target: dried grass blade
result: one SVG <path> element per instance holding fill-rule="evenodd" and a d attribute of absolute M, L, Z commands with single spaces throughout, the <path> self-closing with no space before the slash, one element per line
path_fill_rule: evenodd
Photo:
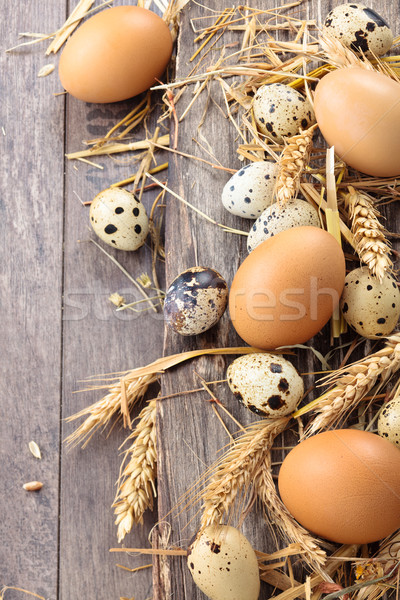
<path fill-rule="evenodd" d="M 326 222 L 328 231 L 336 240 L 341 247 L 341 242 L 340 219 L 337 202 L 336 182 L 334 170 L 335 162 L 334 147 L 332 147 L 327 149 L 326 156 L 326 179 L 327 201 L 327 205 L 325 209 Z M 339 305 L 333 311 L 331 322 L 331 338 L 336 339 L 340 337 L 341 333 L 345 330 L 344 325 L 344 320 L 341 318 Z"/>
<path fill-rule="evenodd" d="M 314 574 L 311 579 L 311 588 L 313 589 L 320 583 L 333 576 L 335 573 L 347 559 L 347 557 L 355 556 L 358 546 L 352 545 L 341 547 L 329 557 L 328 556 L 324 571 L 324 575 L 318 574 Z M 274 597 L 274 600 L 294 600 L 297 598 L 305 598 L 305 583 L 303 583 L 298 586 L 292 586 L 280 594 Z"/>
<path fill-rule="evenodd" d="M 80 0 L 64 24 L 55 35 L 53 40 L 46 50 L 46 55 L 57 52 L 86 15 L 94 3 L 94 0 Z"/>
<path fill-rule="evenodd" d="M 320 32 L 319 37 L 319 42 L 322 48 L 324 54 L 330 64 L 339 68 L 353 66 L 369 70 L 374 70 L 374 68 L 370 62 L 364 57 L 360 58 L 348 48 L 342 44 L 340 40 L 334 38 L 325 32 L 324 33 Z"/>
<path fill-rule="evenodd" d="M 234 229 L 217 222 L 202 211 L 187 201 L 182 197 L 166 186 L 147 172 L 146 171 L 145 175 L 155 182 L 160 187 L 166 191 L 171 195 L 187 206 L 206 220 L 211 223 L 219 227 L 228 233 L 236 234 L 246 236 L 248 235 L 248 232 Z"/>
<path fill-rule="evenodd" d="M 100 400 L 66 419 L 68 423 L 85 416 L 84 422 L 71 434 L 66 439 L 66 444 L 73 445 L 81 443 L 85 446 L 90 440 L 93 434 L 99 429 L 104 429 L 115 415 L 120 411 L 121 403 L 121 387 L 120 378 L 124 377 L 127 400 L 129 409 L 135 404 L 142 399 L 150 384 L 158 380 L 158 376 L 166 370 L 186 361 L 202 355 L 235 354 L 243 354 L 259 352 L 257 348 L 245 347 L 233 347 L 231 348 L 213 348 L 186 352 L 161 358 L 146 366 L 121 373 L 112 379 L 112 383 L 107 383 L 90 388 L 93 389 L 105 389 L 109 392 Z"/>
<path fill-rule="evenodd" d="M 313 184 L 307 183 L 301 183 L 300 188 L 303 195 L 312 203 L 318 208 L 321 208 L 325 213 L 328 206 L 326 201 L 322 198 L 320 193 L 316 190 Z M 341 233 L 345 240 L 355 249 L 356 243 L 355 245 L 354 237 L 352 233 L 345 223 L 340 218 L 340 224 L 339 224 Z"/>
<path fill-rule="evenodd" d="M 112 143 L 106 144 L 99 148 L 93 148 L 89 149 L 66 154 L 66 158 L 70 160 L 100 155 L 109 155 L 117 153 L 127 152 L 141 150 L 147 150 L 151 147 L 152 141 L 149 139 L 138 141 L 127 144 L 121 143 Z M 169 134 L 165 134 L 158 139 L 157 146 L 163 147 L 169 145 Z"/>

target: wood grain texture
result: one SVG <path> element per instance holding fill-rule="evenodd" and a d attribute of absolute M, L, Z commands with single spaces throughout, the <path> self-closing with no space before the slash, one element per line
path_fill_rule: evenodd
<path fill-rule="evenodd" d="M 80 394 L 72 392 L 85 387 L 82 380 L 93 375 L 114 372 L 145 365 L 161 356 L 163 329 L 162 315 L 150 312 L 134 313 L 129 310 L 117 313 L 107 298 L 116 291 L 130 303 L 141 298 L 134 286 L 104 254 L 87 240 L 94 237 L 89 226 L 89 208 L 82 206 L 78 197 L 83 201 L 91 200 L 101 190 L 133 173 L 136 166 L 128 156 L 119 156 L 116 161 L 109 157 L 93 158 L 95 162 L 105 167 L 102 171 L 84 163 L 66 163 L 66 212 L 64 274 L 63 358 L 63 418 L 103 397 L 103 391 Z M 122 456 L 120 446 L 128 434 L 118 423 L 108 438 L 109 431 L 96 434 L 84 450 L 77 448 L 63 452 L 61 476 L 60 593 L 62 599 L 90 597 L 97 598 L 148 597 L 151 586 L 151 570 L 141 572 L 133 578 L 131 574 L 116 567 L 117 563 L 132 567 L 148 563 L 146 558 L 129 560 L 123 555 L 110 554 L 108 549 L 117 545 L 116 528 L 112 508 Z M 69 97 L 67 101 L 66 150 L 70 152 L 83 148 L 83 140 L 103 135 L 112 126 L 127 114 L 138 100 L 102 106 L 86 104 Z M 115 250 L 97 239 L 104 249 L 115 257 L 134 278 L 145 272 L 151 273 L 151 251 L 148 243 L 136 252 L 126 252 Z M 146 516 L 145 526 L 136 528 L 125 540 L 126 545 L 141 547 L 148 545 L 147 537 L 155 515 Z M 143 201 L 149 214 L 154 196 L 145 192 Z M 63 440 L 77 423 L 63 426 Z"/>
<path fill-rule="evenodd" d="M 162 547 L 168 544 L 186 548 L 198 529 L 201 504 L 198 500 L 189 502 L 187 494 L 203 475 L 229 441 L 204 393 L 182 396 L 160 403 L 158 424 L 158 444 L 159 456 L 158 471 L 160 531 L 156 543 Z M 245 238 L 225 233 L 199 216 L 170 196 L 167 200 L 166 233 L 166 275 L 168 284 L 183 270 L 196 265 L 209 266 L 220 272 L 230 285 L 238 266 L 247 255 Z M 186 118 L 179 124 L 178 149 L 237 170 L 241 167 L 236 154 L 236 132 L 221 112 L 226 112 L 219 86 L 214 81 L 194 104 Z M 231 216 L 222 208 L 221 191 L 230 174 L 181 157 L 174 157 L 170 164 L 169 185 L 175 192 L 218 221 L 239 229 L 248 230 L 250 221 Z M 154 599 L 161 600 L 205 599 L 205 595 L 198 590 L 192 580 L 184 558 L 162 558 L 154 563 Z M 224 379 L 227 366 L 234 357 L 206 357 L 182 366 L 163 376 L 162 395 L 199 387 L 194 372 L 200 373 L 207 381 Z M 213 346 L 240 345 L 241 341 L 235 333 L 226 313 L 219 324 L 210 331 L 195 338 L 183 338 L 170 330 L 166 330 L 164 354 Z M 223 10 L 219 2 L 209 2 L 200 6 L 190 3 L 182 18 L 177 57 L 177 79 L 185 79 L 193 65 L 189 60 L 196 47 L 190 19 L 212 14 L 208 9 Z M 272 553 L 278 545 L 259 510 L 251 512 L 242 525 L 242 530 L 256 549 Z M 244 426 L 257 418 L 236 403 L 226 385 L 215 386 L 217 396 Z M 315 18 L 319 24 L 332 7 L 330 2 L 306 2 L 288 13 L 300 18 Z M 320 371 L 321 366 L 317 358 L 308 350 L 289 358 L 301 373 Z M 329 325 L 309 343 L 325 355 L 329 350 Z M 296 431 L 288 431 L 278 440 L 277 445 L 290 446 L 297 442 Z M 193 88 L 189 88 L 178 103 L 178 117 L 192 98 Z M 396 23 L 393 8 L 377 3 L 375 8 Z M 216 53 L 211 52 L 200 68 L 203 72 L 219 55 L 221 43 Z M 277 5 L 272 2 L 253 2 L 249 5 L 266 9 Z M 263 583 L 260 598 L 269 598 L 273 589 Z M 332 360 L 332 367 L 339 366 L 344 351 L 338 351 Z M 305 389 L 313 384 L 313 377 L 305 375 Z M 274 453 L 274 461 L 283 460 L 285 451 Z M 201 150 L 196 140 L 213 153 L 213 158 Z M 226 425 L 233 433 L 236 426 L 223 416 Z M 359 357 L 371 347 L 368 343 L 359 351 Z M 277 37 L 284 40 L 285 34 L 278 31 Z M 200 27 L 203 21 L 192 21 Z M 344 341 L 355 337 L 351 333 Z M 239 525 L 238 515 L 234 523 Z M 296 570 L 296 576 L 304 576 Z"/>
<path fill-rule="evenodd" d="M 158 470 L 159 492 L 159 519 L 169 521 L 171 527 L 169 543 L 187 547 L 199 526 L 200 502 L 179 505 L 181 498 L 202 476 L 206 468 L 217 458 L 219 451 L 229 443 L 229 438 L 215 415 L 207 392 L 162 402 L 159 413 L 158 430 L 159 465 Z M 167 201 L 166 236 L 166 269 L 167 285 L 183 270 L 196 265 L 213 267 L 224 277 L 229 285 L 246 251 L 245 237 L 229 234 L 209 223 L 170 196 Z M 209 156 L 200 149 L 195 139 L 214 153 L 210 161 L 239 170 L 240 164 L 236 154 L 236 132 L 221 112 L 226 112 L 219 84 L 215 83 L 195 102 L 188 115 L 179 125 L 178 148 L 184 152 L 210 160 Z M 223 186 L 230 177 L 229 173 L 206 166 L 202 163 L 175 156 L 171 161 L 169 183 L 172 189 L 217 221 L 244 230 L 249 227 L 249 222 L 234 217 L 223 209 L 220 197 Z M 154 596 L 157 600 L 190 598 L 199 600 L 205 597 L 194 584 L 187 568 L 185 559 L 173 557 L 156 566 Z M 162 395 L 199 387 L 194 370 L 208 381 L 224 379 L 226 368 L 234 357 L 202 357 L 165 375 L 162 382 Z M 216 327 L 202 335 L 194 338 L 183 338 L 167 329 L 165 340 L 165 354 L 215 346 L 234 346 L 242 344 L 225 314 Z M 189 59 L 195 49 L 190 19 L 210 13 L 192 3 L 186 9 L 181 24 L 177 62 L 177 79 L 184 78 L 193 65 L 189 65 Z M 262 517 L 253 512 L 243 525 L 243 531 L 258 549 L 269 548 L 269 531 Z M 257 418 L 237 403 L 225 385 L 220 385 L 214 389 L 218 397 L 244 426 Z M 179 102 L 178 115 L 182 112 L 192 97 L 190 89 Z M 235 432 L 238 428 L 228 417 L 222 417 L 230 431 Z M 216 52 L 201 68 L 206 68 L 220 52 Z M 208 7 L 220 10 L 221 4 L 208 2 Z M 198 128 L 205 110 L 207 115 L 202 126 Z"/>
<path fill-rule="evenodd" d="M 2 261 L 0 295 L 2 314 L 0 337 L 1 372 L 0 467 L 1 492 L 0 496 L 1 534 L 0 557 L 0 588 L 6 584 L 28 588 L 48 598 L 55 598 L 57 593 L 59 472 L 59 441 L 61 358 L 61 315 L 63 196 L 63 163 L 64 109 L 63 100 L 52 97 L 58 86 L 53 78 L 37 79 L 38 70 L 48 61 L 39 45 L 5 54 L 4 50 L 16 44 L 19 31 L 53 30 L 64 18 L 66 4 L 62 1 L 49 5 L 44 12 L 37 2 L 28 0 L 18 11 L 13 3 L 2 3 L 0 68 L 1 74 L 0 132 L 1 158 L 0 196 Z M 23 483 L 38 479 L 44 483 L 41 492 L 25 492 L 22 487 Z M 34 439 L 42 450 L 42 460 L 34 459 L 27 445 Z M 41 114 L 41 126 L 37 127 L 37 117 Z"/>
<path fill-rule="evenodd" d="M 204 600 L 204 596 L 193 584 L 183 558 L 165 558 L 155 561 L 154 569 L 133 574 L 116 567 L 117 562 L 131 568 L 151 562 L 148 557 L 109 554 L 109 548 L 118 546 L 112 506 L 122 456 L 120 446 L 127 434 L 118 423 L 113 430 L 97 434 L 85 450 L 78 448 L 67 451 L 62 442 L 75 426 L 63 419 L 102 397 L 102 392 L 74 393 L 88 376 L 142 366 L 165 354 L 202 347 L 242 344 L 230 325 L 227 313 L 215 329 L 197 338 L 182 338 L 164 328 L 161 314 L 116 313 L 107 297 L 117 291 L 130 301 L 139 298 L 128 279 L 88 239 L 92 236 L 89 226 L 88 209 L 79 202 L 90 200 L 102 189 L 137 170 L 129 156 L 94 158 L 104 169 L 65 160 L 63 153 L 81 149 L 83 140 L 102 135 L 131 109 L 138 99 L 111 105 L 91 105 L 53 94 L 62 91 L 56 73 L 38 80 L 39 68 L 52 61 L 57 67 L 59 56 L 45 58 L 43 43 L 7 54 L 0 52 L 1 93 L 0 114 L 0 201 L 3 262 L 0 277 L 1 328 L 0 333 L 0 462 L 2 542 L 0 549 L 0 585 L 17 585 L 52 600 L 125 598 L 165 600 Z M 158 507 L 124 541 L 124 546 L 149 547 L 149 533 L 158 518 L 161 522 L 154 535 L 158 544 L 186 547 L 199 526 L 199 503 L 172 511 L 229 440 L 204 392 L 163 401 L 160 405 L 158 427 L 159 452 Z M 224 233 L 169 196 L 167 202 L 165 277 L 161 265 L 159 272 L 162 287 L 189 266 L 203 265 L 215 267 L 230 283 L 246 253 L 245 238 Z M 218 84 L 212 84 L 178 127 L 178 149 L 239 169 L 236 134 L 222 114 L 225 109 Z M 191 160 L 170 156 L 169 186 L 215 219 L 243 230 L 249 224 L 223 211 L 219 194 L 230 175 Z M 77 2 L 73 0 L 54 0 L 44 5 L 35 0 L 19 3 L 3 2 L 0 29 L 3 50 L 15 44 L 19 31 L 54 32 Z M 194 370 L 207 380 L 222 379 L 233 357 L 206 357 L 172 370 L 163 377 L 163 394 L 200 387 Z M 210 14 L 207 9 L 192 1 L 183 12 L 177 54 L 177 77 L 184 77 L 192 68 L 188 61 L 194 49 L 190 18 Z M 267 551 L 276 548 L 260 511 L 253 511 L 243 524 L 243 531 L 258 549 Z M 135 277 L 151 269 L 151 253 L 148 245 L 134 253 L 123 253 L 104 246 Z M 257 418 L 238 405 L 223 383 L 214 387 L 218 397 L 244 425 Z M 337 2 L 310 0 L 294 10 L 296 16 L 321 19 Z M 400 31 L 399 6 L 379 0 L 369 3 L 390 22 L 395 33 Z M 307 351 L 292 359 L 302 373 L 319 368 L 318 360 Z M 400 223 L 395 204 L 385 210 L 389 230 L 400 231 Z M 22 484 L 36 478 L 45 484 L 39 493 L 24 492 Z M 39 444 L 44 458 L 38 462 L 27 449 L 31 438 Z M 193 96 L 190 87 L 177 107 L 180 115 Z M 313 342 L 318 349 L 326 353 L 326 331 Z M 149 212 L 155 194 L 146 192 L 143 201 Z M 217 0 L 207 0 L 207 7 L 217 10 L 225 7 Z M 274 6 L 273 1 L 252 0 L 251 6 Z M 237 428 L 224 413 L 221 418 L 232 432 Z M 7 600 L 18 600 L 22 594 L 9 590 Z M 213 159 L 193 140 L 216 152 Z M 269 587 L 263 586 L 261 599 L 271 596 Z M 207 105 L 207 116 L 202 127 L 198 128 Z M 289 445 L 295 437 L 290 434 L 284 438 Z M 212 62 L 211 54 L 202 67 Z M 141 139 L 145 132 L 134 134 Z"/>

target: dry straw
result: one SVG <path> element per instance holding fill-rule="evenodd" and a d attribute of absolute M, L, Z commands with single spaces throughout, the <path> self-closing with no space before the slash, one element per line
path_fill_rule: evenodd
<path fill-rule="evenodd" d="M 382 542 L 378 551 L 371 559 L 357 565 L 355 570 L 358 581 L 366 582 L 387 576 L 389 577 L 383 582 L 376 584 L 371 583 L 370 586 L 362 588 L 353 596 L 354 600 L 376 600 L 382 596 L 388 591 L 388 586 L 394 586 L 398 582 L 399 572 L 398 568 L 400 560 L 400 531 L 398 531 Z"/>
<path fill-rule="evenodd" d="M 349 211 L 349 216 L 352 221 L 351 227 L 356 245 L 356 250 L 360 258 L 368 267 L 372 275 L 377 277 L 381 283 L 386 273 L 389 272 L 393 264 L 389 257 L 391 251 L 390 244 L 386 238 L 386 233 L 385 229 L 379 220 L 380 214 L 375 207 L 371 198 L 365 194 L 349 186 L 349 192 L 345 197 L 345 204 Z"/>
<path fill-rule="evenodd" d="M 119 481 L 117 495 L 113 506 L 116 516 L 116 524 L 118 528 L 118 542 L 122 541 L 126 534 L 130 532 L 134 524 L 143 523 L 143 515 L 146 510 L 153 508 L 153 500 L 156 495 L 156 489 L 155 485 L 157 456 L 156 445 L 156 423 L 157 401 L 152 399 L 142 410 L 138 418 L 137 426 L 131 435 L 127 438 L 126 442 L 132 441 L 131 445 L 125 453 L 124 461 L 122 466 L 123 470 Z"/>
<path fill-rule="evenodd" d="M 319 36 L 319 42 L 322 48 L 324 56 L 325 56 L 329 64 L 338 68 L 347 67 L 357 67 L 370 70 L 374 70 L 374 68 L 368 60 L 364 57 L 360 58 L 350 49 L 343 45 L 341 41 L 332 37 L 326 33 L 321 32 Z"/>
<path fill-rule="evenodd" d="M 388 338 L 384 347 L 376 352 L 354 363 L 336 371 L 328 378 L 327 383 L 334 387 L 318 398 L 296 412 L 293 416 L 298 417 L 314 409 L 315 415 L 305 431 L 305 436 L 310 436 L 319 431 L 333 427 L 346 418 L 351 411 L 358 405 L 377 384 L 379 389 L 400 367 L 400 333 L 396 332 Z"/>
<path fill-rule="evenodd" d="M 317 125 L 314 125 L 297 135 L 288 138 L 287 143 L 278 161 L 278 168 L 279 168 L 275 190 L 275 196 L 277 201 L 280 206 L 284 206 L 289 201 L 297 197 L 300 187 L 301 176 L 309 162 L 312 148 L 312 139 Z"/>
<path fill-rule="evenodd" d="M 119 414 L 124 417 L 125 423 L 129 425 L 129 412 L 132 407 L 143 398 L 150 384 L 154 383 L 164 371 L 184 362 L 203 355 L 236 354 L 245 354 L 259 352 L 257 348 L 247 347 L 230 347 L 225 348 L 214 348 L 189 351 L 161 358 L 145 366 L 117 374 L 107 380 L 102 379 L 103 383 L 91 386 L 89 390 L 108 390 L 107 394 L 100 400 L 67 418 L 68 423 L 85 416 L 84 422 L 67 438 L 66 443 L 74 445 L 81 443 L 85 446 L 96 431 L 105 428 L 111 422 L 112 418 Z"/>
<path fill-rule="evenodd" d="M 309 563 L 318 569 L 324 564 L 326 556 L 309 533 L 300 526 L 296 522 L 289 514 L 277 495 L 276 489 L 271 470 L 270 452 L 276 436 L 286 429 L 290 417 L 282 417 L 277 419 L 269 420 L 264 419 L 249 426 L 244 434 L 236 438 L 234 445 L 224 455 L 211 470 L 213 474 L 202 494 L 203 504 L 203 512 L 201 520 L 201 528 L 216 523 L 221 523 L 225 518 L 230 519 L 234 508 L 240 499 L 244 499 L 249 492 L 260 498 L 269 517 L 272 515 L 275 524 L 279 526 L 289 540 L 299 545 L 300 552 Z"/>

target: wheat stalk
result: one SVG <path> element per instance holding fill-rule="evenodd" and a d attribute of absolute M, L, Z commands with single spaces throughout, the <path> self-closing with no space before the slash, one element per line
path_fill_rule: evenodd
<path fill-rule="evenodd" d="M 275 196 L 279 205 L 282 206 L 296 197 L 300 188 L 300 182 L 301 176 L 309 162 L 312 146 L 312 138 L 317 125 L 314 125 L 298 134 L 287 139 L 287 143 L 278 161 L 278 172 L 275 190 Z"/>
<path fill-rule="evenodd" d="M 151 400 L 140 412 L 136 428 L 126 441 L 133 440 L 131 445 L 125 454 L 124 462 L 128 460 L 120 478 L 116 498 L 113 505 L 117 517 L 115 522 L 118 527 L 118 542 L 122 541 L 127 533 L 131 531 L 133 524 L 143 523 L 143 515 L 146 509 L 153 509 L 153 500 L 156 495 L 155 485 L 157 456 L 156 445 L 156 422 L 157 400 Z"/>
<path fill-rule="evenodd" d="M 374 70 L 374 68 L 368 60 L 364 57 L 360 58 L 352 51 L 348 48 L 339 40 L 329 35 L 325 32 L 324 33 L 320 32 L 319 38 L 319 42 L 322 48 L 324 54 L 330 64 L 338 68 L 347 67 L 357 67 L 369 70 Z"/>
<path fill-rule="evenodd" d="M 309 436 L 321 430 L 333 427 L 341 420 L 345 418 L 351 410 L 355 408 L 378 382 L 381 387 L 400 367 L 400 332 L 396 332 L 388 338 L 384 347 L 378 351 L 360 360 L 337 371 L 326 382 L 335 386 L 305 407 L 296 412 L 294 416 L 300 416 L 314 408 L 316 413 L 305 432 L 305 436 Z"/>
<path fill-rule="evenodd" d="M 66 419 L 68 423 L 84 416 L 85 420 L 72 434 L 67 437 L 66 442 L 74 445 L 83 441 L 83 447 L 87 444 L 94 433 L 99 429 L 104 429 L 119 411 L 124 418 L 124 424 L 129 424 L 129 411 L 133 405 L 142 399 L 150 384 L 158 380 L 160 374 L 172 367 L 197 357 L 206 355 L 237 354 L 244 354 L 257 352 L 261 350 L 246 346 L 248 347 L 234 347 L 212 348 L 189 351 L 160 358 L 145 366 L 117 374 L 110 379 L 111 383 L 106 383 L 90 387 L 90 390 L 108 389 L 107 395 L 98 401 Z"/>
<path fill-rule="evenodd" d="M 278 497 L 272 476 L 270 452 L 275 439 L 286 427 L 291 417 L 283 417 L 278 419 L 257 421 L 248 427 L 245 433 L 235 440 L 234 446 L 224 454 L 213 469 L 213 475 L 202 494 L 203 504 L 203 512 L 201 520 L 201 528 L 221 523 L 224 515 L 228 516 L 237 502 L 241 492 L 246 493 L 252 488 L 254 492 L 263 501 L 265 508 L 274 516 L 275 521 L 287 538 L 300 545 L 302 555 L 316 568 L 320 568 L 325 561 L 326 556 L 309 533 L 296 523 Z"/>
<path fill-rule="evenodd" d="M 81 442 L 83 447 L 85 447 L 95 432 L 106 427 L 114 416 L 119 413 L 124 416 L 124 420 L 129 417 L 129 410 L 138 402 L 142 399 L 150 384 L 158 380 L 158 375 L 153 373 L 142 376 L 136 377 L 133 370 L 108 388 L 110 392 L 103 398 L 90 406 L 67 418 L 68 422 L 86 416 L 85 421 L 71 434 L 66 439 L 66 444 L 75 445 Z"/>
<path fill-rule="evenodd" d="M 360 258 L 368 267 L 372 275 L 376 276 L 381 283 L 386 272 L 390 271 L 393 264 L 389 257 L 390 251 L 390 245 L 385 236 L 387 232 L 383 226 L 379 221 L 380 213 L 375 207 L 372 200 L 365 194 L 349 186 L 349 192 L 345 197 L 345 203 L 349 210 L 349 215 L 352 221 L 351 229 L 356 243 L 356 250 Z"/>
<path fill-rule="evenodd" d="M 228 516 L 238 497 L 239 493 L 248 491 L 254 482 L 255 476 L 259 471 L 269 452 L 276 436 L 285 429 L 289 420 L 288 416 L 272 420 L 262 420 L 252 424 L 247 428 L 245 433 L 236 438 L 235 443 L 216 463 L 211 469 L 213 475 L 202 493 L 203 507 L 203 513 L 201 519 L 201 529 L 213 524 L 221 524 L 224 514 Z"/>
<path fill-rule="evenodd" d="M 274 523 L 285 537 L 291 542 L 300 546 L 301 550 L 302 556 L 307 562 L 319 572 L 326 561 L 326 553 L 319 546 L 316 539 L 294 519 L 280 499 L 277 493 L 275 484 L 272 475 L 270 453 L 262 464 L 260 469 L 256 476 L 254 484 L 257 491 L 258 495 L 264 506 L 270 520 L 273 516 Z"/>

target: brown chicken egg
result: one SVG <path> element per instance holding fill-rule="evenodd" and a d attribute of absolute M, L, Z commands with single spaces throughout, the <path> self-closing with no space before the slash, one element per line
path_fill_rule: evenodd
<path fill-rule="evenodd" d="M 281 465 L 278 483 L 282 500 L 287 508 L 300 524 L 313 533 L 331 541 L 343 544 L 362 544 L 377 541 L 392 533 L 400 527 L 400 450 L 394 445 L 377 435 L 368 432 L 352 429 L 344 429 L 324 432 L 307 439 L 291 450 Z"/>
<path fill-rule="evenodd" d="M 283 231 L 261 243 L 249 255 L 238 269 L 231 286 L 229 301 L 230 316 L 237 333 L 249 344 L 261 349 L 274 349 L 280 346 L 302 343 L 314 336 L 327 323 L 339 301 L 343 289 L 345 277 L 345 261 L 343 251 L 333 236 L 324 230 L 310 226 L 302 226 Z"/>
<path fill-rule="evenodd" d="M 172 38 L 168 27 L 164 21 L 152 11 L 136 6 L 117 6 L 99 12 L 83 23 L 69 40 L 60 58 L 59 67 L 59 75 L 62 85 L 70 94 L 83 101 L 97 103 L 106 103 L 124 100 L 143 92 L 156 83 L 157 78 L 162 75 L 170 59 L 172 51 Z"/>
<path fill-rule="evenodd" d="M 379 177 L 392 177 L 400 174 L 400 84 L 387 76 L 377 72 L 357 67 L 336 69 L 323 77 L 316 87 L 314 105 L 318 125 L 325 139 L 330 146 L 334 146 L 336 154 L 348 165 L 364 173 Z"/>

